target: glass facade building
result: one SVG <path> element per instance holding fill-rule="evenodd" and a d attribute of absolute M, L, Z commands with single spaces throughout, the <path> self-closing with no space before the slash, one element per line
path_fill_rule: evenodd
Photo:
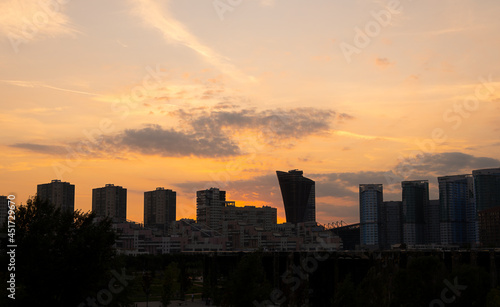
<path fill-rule="evenodd" d="M 403 233 L 403 242 L 409 245 L 424 244 L 425 242 L 424 234 L 425 224 L 425 210 L 429 205 L 429 188 L 427 180 L 420 180 L 416 181 L 402 181 L 402 199 Z"/>
<path fill-rule="evenodd" d="M 359 191 L 360 213 L 360 245 L 374 248 L 379 247 L 383 240 L 381 235 L 384 231 L 379 231 L 380 223 L 380 212 L 383 201 L 383 188 L 382 184 L 359 184 Z"/>
<path fill-rule="evenodd" d="M 284 205 L 286 218 L 286 222 L 295 224 L 299 223 L 312 221 L 316 221 L 315 210 L 315 182 L 312 180 L 303 176 L 303 172 L 299 170 L 292 170 L 288 172 L 276 171 L 280 187 Z"/>
<path fill-rule="evenodd" d="M 451 244 L 464 245 L 469 241 L 467 232 L 468 210 L 472 209 L 474 200 L 472 186 L 472 175 L 456 175 L 454 176 L 448 176 L 438 177 L 440 206 L 440 222 L 441 244 Z M 473 225 L 473 221 L 469 221 L 469 224 Z M 468 217 L 470 218 L 475 219 L 472 215 Z"/>

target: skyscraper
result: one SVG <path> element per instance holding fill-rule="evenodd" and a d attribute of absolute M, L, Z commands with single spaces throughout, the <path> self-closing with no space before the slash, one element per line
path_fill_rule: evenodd
<path fill-rule="evenodd" d="M 299 223 L 311 221 L 315 221 L 315 182 L 312 180 L 303 176 L 303 172 L 299 170 L 291 170 L 288 172 L 276 171 L 280 187 L 284 205 L 286 217 L 286 221 L 289 223 Z"/>
<path fill-rule="evenodd" d="M 402 199 L 403 221 L 403 242 L 409 245 L 421 244 L 425 244 L 424 231 L 425 220 L 424 215 L 425 209 L 429 204 L 429 189 L 427 180 L 419 180 L 415 181 L 402 181 Z"/>
<path fill-rule="evenodd" d="M 379 231 L 380 217 L 380 212 L 383 201 L 383 184 L 359 184 L 360 218 L 360 242 L 361 246 L 365 246 L 371 248 L 378 248 L 380 244 L 383 240 Z"/>
<path fill-rule="evenodd" d="M 440 211 L 440 230 L 441 244 L 457 244 L 462 245 L 468 242 L 468 237 L 467 224 L 468 218 L 467 213 L 469 208 L 473 206 L 474 199 L 473 194 L 473 180 L 472 175 L 457 175 L 453 176 L 448 176 L 438 177 L 439 189 Z M 473 223 L 469 223 L 471 227 L 475 227 Z M 476 217 L 472 216 L 473 222 Z"/>
<path fill-rule="evenodd" d="M 401 221 L 402 209 L 402 201 L 384 201 L 380 209 L 379 226 L 380 237 L 381 241 L 379 245 L 384 249 L 389 249 L 391 245 L 398 244 L 402 244 L 402 225 Z"/>
<path fill-rule="evenodd" d="M 97 217 L 108 217 L 112 218 L 116 222 L 122 222 L 126 220 L 127 194 L 127 189 L 120 186 L 116 186 L 112 184 L 106 184 L 105 187 L 98 188 L 92 189 L 92 211 L 96 213 Z"/>
<path fill-rule="evenodd" d="M 75 186 L 67 182 L 62 182 L 59 180 L 52 180 L 51 183 L 41 184 L 37 185 L 37 195 L 41 201 L 46 201 L 48 202 L 57 208 L 64 210 L 74 211 L 75 191 Z"/>
<path fill-rule="evenodd" d="M 488 169 L 474 170 L 472 173 L 474 180 L 474 184 L 475 196 L 477 211 L 480 211 L 495 207 L 500 205 L 500 168 L 496 168 L 492 169 Z"/>
<path fill-rule="evenodd" d="M 483 245 L 487 242 L 483 242 L 488 236 L 484 235 L 486 234 L 485 229 L 494 229 L 481 223 L 482 222 L 491 221 L 491 219 L 487 217 L 494 213 L 496 208 L 500 207 L 500 168 L 494 168 L 492 169 L 487 169 L 473 170 L 472 175 L 473 177 L 474 203 L 472 208 L 468 210 L 468 219 L 474 222 L 474 228 L 470 227 L 469 236 L 474 236 L 475 242 Z M 491 237 L 488 241 L 488 244 L 491 243 Z"/>
<path fill-rule="evenodd" d="M 223 208 L 225 207 L 226 197 L 226 191 L 222 191 L 217 188 L 211 188 L 209 189 L 197 191 L 197 222 L 206 226 L 212 229 L 220 229 L 222 225 L 221 224 L 223 217 Z"/>
<path fill-rule="evenodd" d="M 147 227 L 152 227 L 160 229 L 166 232 L 170 224 L 176 220 L 176 192 L 169 189 L 165 189 L 160 187 L 153 191 L 144 192 L 144 225 Z"/>
<path fill-rule="evenodd" d="M 427 207 L 424 207 L 424 244 L 440 244 L 441 241 L 440 236 L 440 203 L 439 199 L 437 200 L 429 200 Z"/>

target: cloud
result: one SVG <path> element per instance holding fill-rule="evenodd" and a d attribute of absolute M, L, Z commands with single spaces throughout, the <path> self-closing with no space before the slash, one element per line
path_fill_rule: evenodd
<path fill-rule="evenodd" d="M 138 129 L 128 129 L 116 136 L 107 140 L 116 146 L 125 147 L 132 151 L 144 154 L 156 154 L 164 156 L 193 156 L 218 158 L 245 154 L 242 148 L 244 141 L 239 139 L 237 135 L 248 134 L 264 145 L 276 147 L 280 146 L 291 147 L 294 141 L 313 135 L 325 133 L 329 130 L 336 113 L 330 110 L 323 110 L 311 108 L 283 109 L 257 111 L 253 109 L 241 109 L 232 105 L 224 104 L 214 108 L 201 108 L 182 109 L 169 113 L 180 120 L 180 125 L 176 128 L 165 128 L 158 125 L 149 126 Z"/>
<path fill-rule="evenodd" d="M 55 1 L 10 0 L 0 2 L 0 10 L 3 14 L 0 14 L 0 34 L 7 36 L 12 41 L 28 41 L 36 39 L 41 39 L 49 37 L 54 37 L 64 35 L 73 35 L 77 32 L 71 25 L 68 17 L 63 13 L 64 6 Z"/>
<path fill-rule="evenodd" d="M 323 217 L 321 218 L 329 217 L 325 223 L 332 223 L 341 220 L 348 224 L 359 223 L 359 205 L 340 205 L 328 203 L 320 202 L 316 202 L 316 213 L 317 217 Z"/>
<path fill-rule="evenodd" d="M 132 10 L 132 14 L 139 16 L 145 24 L 158 30 L 162 33 L 164 38 L 169 42 L 174 42 L 185 46 L 194 51 L 205 59 L 209 63 L 224 73 L 236 80 L 247 81 L 256 81 L 253 77 L 245 75 L 232 64 L 229 59 L 220 55 L 211 48 L 202 42 L 194 35 L 180 22 L 171 16 L 169 12 L 156 2 L 152 0 L 138 0 L 131 2 L 134 6 Z"/>
<path fill-rule="evenodd" d="M 141 128 L 127 129 L 112 136 L 101 137 L 99 145 L 84 146 L 84 155 L 91 157 L 108 157 L 113 154 L 118 158 L 128 151 L 149 155 L 158 155 L 168 157 L 191 156 L 210 158 L 217 158 L 232 157 L 247 154 L 245 148 L 255 153 L 256 147 L 247 147 L 253 145 L 261 147 L 265 146 L 292 148 L 297 140 L 301 140 L 313 135 L 321 135 L 329 133 L 337 113 L 331 110 L 309 108 L 281 109 L 268 110 L 242 109 L 234 105 L 223 103 L 211 108 L 207 107 L 184 109 L 170 112 L 170 116 L 178 119 L 179 123 L 176 127 L 163 127 L 159 125 L 146 125 Z M 49 153 L 44 146 L 34 144 L 27 150 Z M 89 142 L 85 140 L 66 143 L 69 147 L 81 147 Z"/>
<path fill-rule="evenodd" d="M 352 201 L 357 201 L 358 195 L 359 184 L 384 184 L 384 194 L 389 198 L 393 198 L 398 196 L 400 183 L 387 180 L 395 177 L 394 173 L 381 171 L 376 172 L 370 171 L 369 172 L 361 171 L 359 172 L 333 173 L 311 174 L 309 177 L 317 182 L 316 185 L 316 195 L 319 197 L 328 197 L 343 198 Z"/>
<path fill-rule="evenodd" d="M 404 170 L 412 176 L 412 177 L 425 175 L 440 176 L 461 174 L 470 173 L 475 169 L 500 167 L 500 160 L 487 157 L 475 157 L 475 156 L 458 152 L 447 152 L 445 153 L 430 154 L 420 155 L 417 159 L 410 161 L 401 161 L 396 167 L 396 169 Z"/>
<path fill-rule="evenodd" d="M 226 131 L 229 134 L 243 130 L 258 133 L 260 140 L 268 144 L 276 146 L 285 145 L 289 147 L 290 143 L 284 144 L 284 142 L 301 139 L 311 135 L 325 133 L 330 130 L 332 122 L 335 118 L 336 112 L 331 110 L 311 108 L 279 109 L 258 111 L 254 109 L 239 109 L 235 106 L 227 106 L 223 109 L 197 110 L 195 109 L 181 110 L 173 112 L 195 131 L 207 131 L 212 134 L 219 133 Z"/>
<path fill-rule="evenodd" d="M 46 88 L 54 90 L 73 93 L 92 96 L 98 96 L 98 94 L 87 92 L 69 89 L 52 86 L 38 81 L 13 80 L 0 80 L 0 82 L 20 87 L 39 88 Z"/>
<path fill-rule="evenodd" d="M 173 129 L 164 129 L 157 125 L 140 129 L 127 129 L 122 134 L 115 138 L 118 146 L 127 146 L 130 150 L 144 154 L 158 154 L 164 156 L 180 156 L 221 157 L 238 155 L 241 153 L 237 144 L 232 140 L 224 135 L 208 135 L 204 133 L 177 131 Z"/>
<path fill-rule="evenodd" d="M 18 143 L 10 145 L 8 147 L 24 149 L 34 152 L 53 155 L 57 155 L 67 153 L 64 147 L 63 146 L 53 145 L 46 145 L 31 143 Z"/>
<path fill-rule="evenodd" d="M 386 58 L 382 58 L 378 57 L 375 61 L 375 64 L 380 67 L 385 68 L 393 64 Z"/>

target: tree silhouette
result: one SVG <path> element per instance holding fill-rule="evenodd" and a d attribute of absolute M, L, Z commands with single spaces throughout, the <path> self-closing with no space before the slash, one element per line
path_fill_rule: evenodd
<path fill-rule="evenodd" d="M 120 282 L 120 278 L 113 279 L 113 275 L 120 276 L 123 284 L 131 278 L 124 279 L 121 270 L 111 273 L 115 252 L 113 246 L 115 239 L 115 234 L 108 219 L 96 221 L 94 214 L 89 213 L 62 211 L 36 197 L 28 200 L 25 206 L 19 206 L 16 210 L 16 229 L 15 238 L 17 246 L 16 253 L 16 301 L 8 300 L 9 306 L 14 303 L 20 306 L 77 306 L 81 303 L 85 306 L 87 298 L 95 298 L 100 291 Z M 118 300 L 123 302 L 123 296 L 119 299 L 120 293 L 114 293 L 115 299 L 113 303 L 108 303 L 108 306 L 117 305 Z M 116 285 L 115 289 L 123 289 L 122 285 Z M 103 299 L 110 299 L 103 295 Z M 2 295 L 3 300 L 7 295 Z M 7 253 L 2 252 L 2 256 Z"/>
<path fill-rule="evenodd" d="M 180 284 L 178 280 L 181 272 L 176 262 L 171 262 L 165 270 L 164 275 L 162 286 L 162 298 L 161 298 L 163 306 L 168 306 L 173 298 L 176 297 L 176 293 L 178 293 L 180 289 Z"/>
<path fill-rule="evenodd" d="M 268 299 L 272 289 L 270 282 L 266 278 L 266 276 L 262 262 L 262 256 L 258 252 L 243 256 L 230 276 L 227 285 L 224 306 L 254 306 L 253 302 L 256 301 L 260 302 Z"/>

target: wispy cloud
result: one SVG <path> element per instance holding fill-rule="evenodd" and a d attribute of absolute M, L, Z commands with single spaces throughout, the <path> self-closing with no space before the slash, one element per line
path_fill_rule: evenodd
<path fill-rule="evenodd" d="M 370 140 L 386 140 L 390 141 L 406 143 L 407 142 L 403 139 L 391 137 L 384 137 L 378 136 L 366 135 L 350 132 L 348 131 L 336 130 L 332 132 L 337 135 L 342 136 L 359 139 Z"/>
<path fill-rule="evenodd" d="M 63 13 L 63 6 L 56 1 L 11 0 L 7 0 L 0 3 L 0 30 L 0 34 L 15 40 L 20 40 L 27 41 L 32 40 L 78 33 L 71 24 L 68 16 Z"/>
<path fill-rule="evenodd" d="M 57 87 L 43 83 L 44 82 L 35 81 L 13 80 L 0 80 L 0 82 L 12 85 L 21 87 L 38 88 L 46 88 L 55 90 L 60 91 L 68 92 L 85 95 L 94 96 L 98 96 L 99 94 L 89 92 L 81 91 L 76 90 Z"/>
<path fill-rule="evenodd" d="M 244 74 L 232 64 L 228 58 L 222 56 L 201 41 L 194 35 L 180 22 L 173 17 L 158 1 L 150 0 L 138 0 L 131 2 L 133 5 L 132 13 L 138 15 L 143 21 L 147 25 L 159 30 L 167 41 L 184 45 L 197 53 L 205 59 L 209 63 L 224 73 L 236 80 L 251 81 L 255 81 L 255 78 Z"/>

